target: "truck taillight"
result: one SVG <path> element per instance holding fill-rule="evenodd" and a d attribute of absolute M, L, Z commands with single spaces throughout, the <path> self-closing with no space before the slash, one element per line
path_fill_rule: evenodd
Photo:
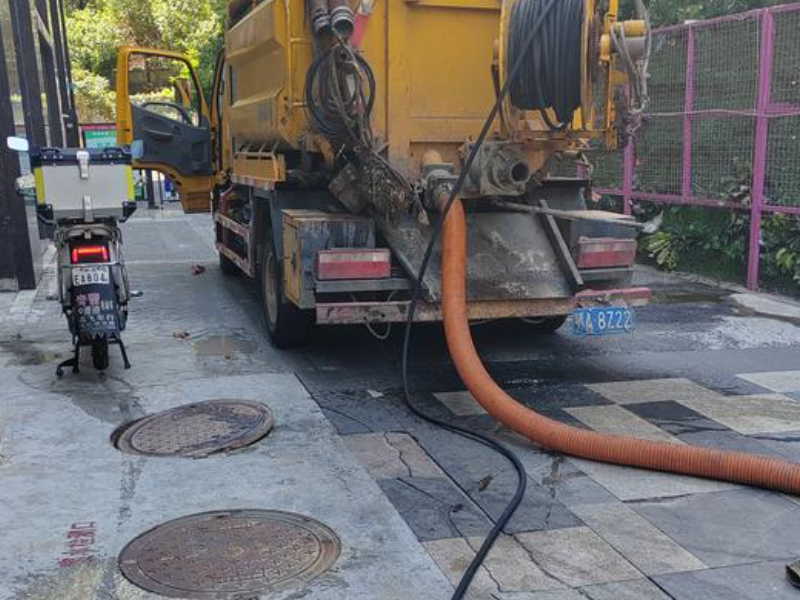
<path fill-rule="evenodd" d="M 72 247 L 71 260 L 72 264 L 89 263 L 103 263 L 109 261 L 109 253 L 108 248 L 104 245 L 86 245 L 82 246 Z"/>
<path fill-rule="evenodd" d="M 603 238 L 582 238 L 578 241 L 577 260 L 577 266 L 581 269 L 624 267 L 632 266 L 635 261 L 637 248 L 637 240 L 629 239 Z"/>
<path fill-rule="evenodd" d="M 317 261 L 317 279 L 324 280 L 371 279 L 383 279 L 391 277 L 391 255 L 389 249 L 335 249 L 318 252 Z"/>

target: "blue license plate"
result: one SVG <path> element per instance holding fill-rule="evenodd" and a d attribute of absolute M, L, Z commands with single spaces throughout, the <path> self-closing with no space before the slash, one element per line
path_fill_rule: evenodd
<path fill-rule="evenodd" d="M 634 313 L 629 307 L 605 307 L 601 308 L 591 308 L 577 309 L 570 318 L 572 333 L 579 336 L 599 336 L 628 333 L 634 330 L 635 322 Z"/>

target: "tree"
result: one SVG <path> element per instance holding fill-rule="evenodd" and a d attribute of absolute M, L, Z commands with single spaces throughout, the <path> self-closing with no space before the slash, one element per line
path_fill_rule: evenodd
<path fill-rule="evenodd" d="M 681 0 L 652 0 L 647 2 L 653 25 L 657 27 L 681 23 L 687 20 L 704 19 L 712 18 L 728 14 L 732 14 L 782 3 L 787 0 L 706 0 L 702 2 L 685 2 Z"/>
<path fill-rule="evenodd" d="M 121 45 L 133 45 L 173 50 L 186 54 L 197 70 L 206 95 L 210 92 L 217 52 L 221 46 L 227 6 L 226 0 L 66 0 L 67 28 L 73 63 L 77 104 L 85 111 L 78 114 L 83 122 L 109 119 L 107 108 L 109 104 L 113 107 L 113 91 L 111 85 L 115 78 L 116 56 L 117 47 Z"/>

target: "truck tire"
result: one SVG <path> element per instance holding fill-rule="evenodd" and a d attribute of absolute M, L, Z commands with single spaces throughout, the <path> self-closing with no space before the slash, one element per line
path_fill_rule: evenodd
<path fill-rule="evenodd" d="M 220 252 L 219 255 L 219 264 L 221 272 L 225 275 L 232 276 L 238 275 L 240 272 L 239 267 L 232 261 Z"/>
<path fill-rule="evenodd" d="M 273 345 L 280 349 L 298 348 L 306 345 L 310 342 L 314 325 L 314 315 L 312 311 L 300 309 L 286 299 L 283 292 L 283 282 L 282 265 L 276 258 L 276 252 L 271 237 L 265 241 L 263 256 L 261 262 L 260 285 L 264 315 L 270 339 Z"/>
<path fill-rule="evenodd" d="M 546 317 L 531 319 L 523 319 L 529 329 L 538 334 L 553 334 L 564 325 L 568 317 L 566 314 L 562 316 L 552 317 Z"/>

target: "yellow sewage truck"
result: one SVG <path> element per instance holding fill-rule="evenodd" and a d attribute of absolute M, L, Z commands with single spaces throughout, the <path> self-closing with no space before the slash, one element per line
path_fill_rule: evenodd
<path fill-rule="evenodd" d="M 315 326 L 404 322 L 424 255 L 439 218 L 439 198 L 462 176 L 461 196 L 467 211 L 469 252 L 468 271 L 469 318 L 476 319 L 520 318 L 530 332 L 554 331 L 569 318 L 575 332 L 592 334 L 628 331 L 633 325 L 632 307 L 648 302 L 649 290 L 631 287 L 638 223 L 623 215 L 594 210 L 589 149 L 614 148 L 634 129 L 645 98 L 649 34 L 646 19 L 621 21 L 618 0 L 232 0 L 228 24 L 209 100 L 187 56 L 156 49 L 125 47 L 119 50 L 117 85 L 118 143 L 136 145 L 136 167 L 161 171 L 174 180 L 186 212 L 213 212 L 221 268 L 225 273 L 246 275 L 260 285 L 270 337 L 279 348 L 307 343 Z M 441 318 L 439 245 L 421 282 L 422 300 L 414 319 L 431 322 Z M 494 104 L 499 108 L 468 172 L 463 167 Z M 174 86 L 174 99 L 151 93 L 167 86 Z M 563 164 L 580 166 L 564 174 Z"/>

